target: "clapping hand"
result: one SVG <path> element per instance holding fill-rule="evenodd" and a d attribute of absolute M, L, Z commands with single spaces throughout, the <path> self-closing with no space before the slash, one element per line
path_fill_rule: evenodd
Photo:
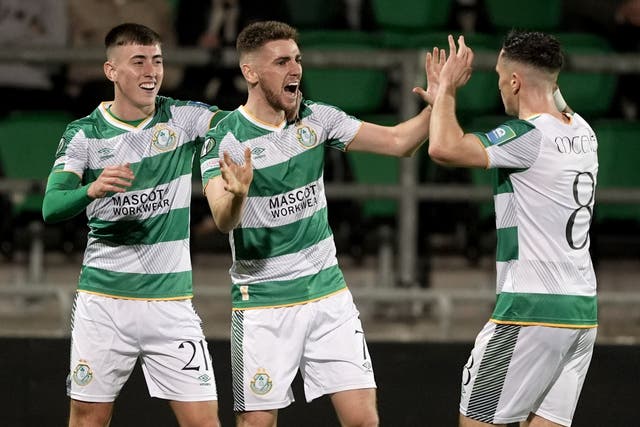
<path fill-rule="evenodd" d="M 93 199 L 102 198 L 108 195 L 108 193 L 121 193 L 126 192 L 127 188 L 131 187 L 134 175 L 129 163 L 121 165 L 111 166 L 106 166 L 96 180 L 92 182 L 87 191 L 87 195 Z"/>
<path fill-rule="evenodd" d="M 253 172 L 251 156 L 251 150 L 246 147 L 244 154 L 244 164 L 240 165 L 234 162 L 227 151 L 223 152 L 223 157 L 220 161 L 220 165 L 221 175 L 224 182 L 224 187 L 225 191 L 229 192 L 236 196 L 245 197 L 248 193 L 249 187 L 253 178 Z"/>

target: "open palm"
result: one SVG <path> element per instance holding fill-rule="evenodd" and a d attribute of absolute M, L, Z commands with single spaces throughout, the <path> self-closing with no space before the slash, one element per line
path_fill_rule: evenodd
<path fill-rule="evenodd" d="M 227 151 L 223 153 L 223 157 L 220 161 L 220 165 L 221 175 L 224 182 L 224 189 L 229 192 L 237 196 L 244 196 L 248 194 L 249 187 L 253 178 L 253 170 L 251 158 L 251 152 L 249 148 L 246 148 L 244 154 L 244 164 L 241 165 L 234 162 Z"/>

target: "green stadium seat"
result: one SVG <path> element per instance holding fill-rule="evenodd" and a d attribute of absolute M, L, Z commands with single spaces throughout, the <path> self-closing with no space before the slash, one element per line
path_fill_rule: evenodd
<path fill-rule="evenodd" d="M 0 121 L 0 133 L 2 137 L 0 141 L 0 162 L 5 177 L 9 179 L 38 181 L 44 184 L 52 167 L 56 149 L 67 124 L 73 120 L 73 116 L 68 112 L 46 111 L 44 112 L 15 112 Z M 14 203 L 14 215 L 19 215 L 25 212 L 40 213 L 44 196 L 43 192 L 28 195 Z"/>
<path fill-rule="evenodd" d="M 286 17 L 287 15 L 288 22 L 299 30 L 320 29 L 332 28 L 341 18 L 340 14 L 345 12 L 340 0 L 284 0 L 283 4 Z M 343 15 L 342 20 L 346 19 Z"/>
<path fill-rule="evenodd" d="M 628 221 L 640 223 L 640 204 L 599 204 L 597 194 L 598 190 L 609 188 L 640 188 L 640 175 L 638 171 L 638 159 L 640 159 L 640 121 L 627 121 L 611 119 L 600 119 L 592 123 L 598 142 L 598 150 L 599 166 L 596 195 L 595 221 L 599 223 L 610 221 Z"/>
<path fill-rule="evenodd" d="M 360 184 L 387 185 L 393 185 L 398 184 L 398 177 L 400 158 L 361 152 L 347 152 L 349 162 L 355 181 Z M 388 219 L 395 219 L 398 207 L 397 201 L 393 200 L 377 199 L 363 201 L 362 208 L 362 215 L 365 220 L 374 221 Z"/>
<path fill-rule="evenodd" d="M 62 223 L 53 227 L 44 226 L 42 218 L 42 206 L 46 180 L 53 164 L 56 149 L 67 124 L 75 118 L 69 113 L 55 111 L 15 112 L 0 120 L 0 165 L 4 178 L 12 180 L 23 180 L 33 182 L 33 190 L 25 194 L 10 194 L 10 209 L 8 213 L 9 230 L 2 235 L 0 245 L 8 258 L 13 258 L 15 248 L 29 247 L 28 280 L 37 284 L 42 280 L 43 264 L 43 253 L 49 231 L 56 231 L 62 237 L 55 240 L 55 249 L 71 250 L 75 245 L 75 237 L 85 229 L 72 221 Z"/>
<path fill-rule="evenodd" d="M 375 21 L 380 29 L 384 31 L 391 31 L 412 32 L 417 31 L 421 32 L 445 28 L 449 21 L 453 2 L 450 0 L 398 0 L 394 1 L 384 0 L 372 0 L 371 4 Z"/>
<path fill-rule="evenodd" d="M 554 31 L 558 29 L 562 21 L 563 9 L 562 0 L 512 1 L 514 0 L 485 0 L 485 9 L 488 20 L 497 32 L 504 32 L 513 28 L 529 30 L 550 31 Z"/>
<path fill-rule="evenodd" d="M 346 152 L 348 163 L 351 170 L 354 181 L 359 184 L 386 185 L 397 185 L 399 182 L 399 176 L 400 158 L 369 153 L 361 152 Z M 398 208 L 398 204 L 396 200 L 381 199 L 371 199 L 362 202 L 362 218 L 370 222 L 391 221 L 395 221 Z M 361 118 L 371 123 L 386 126 L 394 126 L 397 122 L 397 117 L 390 115 L 366 115 Z"/>
<path fill-rule="evenodd" d="M 560 73 L 558 83 L 563 95 L 569 106 L 580 114 L 588 118 L 606 115 L 610 109 L 616 92 L 618 75 L 606 72 L 582 72 L 566 70 Z M 578 33 L 561 33 L 556 35 L 563 46 L 564 51 L 569 55 L 575 54 L 579 55 L 586 54 L 606 54 L 614 51 L 607 40 L 594 34 Z"/>
<path fill-rule="evenodd" d="M 313 67 L 306 65 L 304 71 L 302 81 L 302 88 L 305 98 L 337 106 L 349 114 L 356 115 L 380 112 L 385 103 L 388 79 L 386 70 L 378 69 L 339 67 Z M 344 51 L 364 50 L 374 52 L 377 44 L 377 39 L 371 34 L 355 31 L 336 31 L 313 31 L 301 32 L 299 41 L 300 45 L 305 51 L 309 49 Z"/>

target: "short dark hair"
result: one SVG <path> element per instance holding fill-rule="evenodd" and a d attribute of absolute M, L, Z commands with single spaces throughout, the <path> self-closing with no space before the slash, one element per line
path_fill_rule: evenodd
<path fill-rule="evenodd" d="M 124 23 L 112 28 L 105 37 L 105 47 L 107 50 L 113 47 L 134 44 L 138 44 L 144 46 L 150 46 L 156 44 L 161 44 L 161 39 L 158 33 L 150 28 L 140 24 L 132 23 Z"/>
<path fill-rule="evenodd" d="M 258 49 L 268 42 L 276 40 L 287 40 L 291 39 L 297 42 L 298 36 L 297 30 L 291 26 L 285 23 L 277 21 L 258 21 L 248 25 L 239 33 L 236 43 L 236 48 L 239 54 L 250 52 Z"/>
<path fill-rule="evenodd" d="M 554 36 L 540 32 L 530 31 L 512 30 L 507 35 L 502 46 L 503 56 L 507 59 L 523 63 L 552 72 L 559 72 L 562 68 L 564 64 L 564 56 L 559 42 Z"/>

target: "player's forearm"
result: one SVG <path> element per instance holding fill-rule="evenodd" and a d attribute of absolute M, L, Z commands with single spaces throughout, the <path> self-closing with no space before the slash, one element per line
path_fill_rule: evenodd
<path fill-rule="evenodd" d="M 226 194 L 209 203 L 216 227 L 223 233 L 227 233 L 233 230 L 240 222 L 246 197 L 237 196 L 227 192 Z"/>
<path fill-rule="evenodd" d="M 459 148 L 459 141 L 463 138 L 464 133 L 459 124 L 456 117 L 455 112 L 456 101 L 454 88 L 450 89 L 441 88 L 434 103 L 430 125 L 430 134 L 428 152 L 430 157 L 438 163 L 445 164 L 450 164 L 455 156 L 456 152 Z"/>
<path fill-rule="evenodd" d="M 50 175 L 47 186 L 43 203 L 42 212 L 45 222 L 57 222 L 69 219 L 83 212 L 86 208 L 93 200 L 87 193 L 88 185 L 80 186 L 80 178 L 71 173 L 59 172 L 55 172 Z"/>
<path fill-rule="evenodd" d="M 410 157 L 420 148 L 429 137 L 430 122 L 432 117 L 432 110 L 431 106 L 427 106 L 418 114 L 412 118 L 406 121 L 401 123 L 396 126 L 397 138 L 397 155 L 403 157 Z"/>

